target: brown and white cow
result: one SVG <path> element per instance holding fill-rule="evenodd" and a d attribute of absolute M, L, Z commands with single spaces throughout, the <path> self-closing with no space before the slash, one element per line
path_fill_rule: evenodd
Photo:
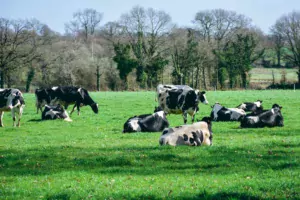
<path fill-rule="evenodd" d="M 160 145 L 168 145 L 175 146 L 179 145 L 198 146 L 205 145 L 209 146 L 212 145 L 212 141 L 213 135 L 212 130 L 212 126 L 210 117 L 203 117 L 202 121 L 187 125 L 178 126 L 173 128 L 168 128 L 164 130 L 159 140 Z"/>
<path fill-rule="evenodd" d="M 195 90 L 190 87 L 186 85 L 165 85 L 159 84 L 157 87 L 157 96 L 159 104 L 158 106 L 160 106 L 154 111 L 162 110 L 167 114 L 182 114 L 184 119 L 184 124 L 186 124 L 187 120 L 187 114 L 189 114 L 192 118 L 192 124 L 194 121 L 196 112 L 200 111 L 199 110 L 198 104 L 200 102 L 204 104 L 208 104 L 208 102 L 206 98 L 205 92 L 200 92 L 197 90 Z"/>
<path fill-rule="evenodd" d="M 0 89 L 0 127 L 3 127 L 3 118 L 4 112 L 9 111 L 11 111 L 13 120 L 13 126 L 20 126 L 20 121 L 22 116 L 23 110 L 25 106 L 25 102 L 21 91 L 18 89 L 9 88 L 5 89 Z M 18 117 L 17 124 L 16 123 L 16 116 Z"/>

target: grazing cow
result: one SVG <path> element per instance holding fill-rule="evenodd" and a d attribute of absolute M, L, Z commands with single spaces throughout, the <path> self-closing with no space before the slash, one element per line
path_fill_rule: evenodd
<path fill-rule="evenodd" d="M 192 118 L 192 122 L 194 122 L 195 116 L 196 113 L 199 109 L 198 105 L 200 100 L 203 104 L 208 104 L 208 102 L 205 95 L 205 92 L 200 92 L 197 90 L 195 90 L 188 86 L 184 85 L 163 85 L 159 84 L 157 88 L 157 95 L 160 109 L 161 109 L 166 112 L 164 113 L 171 114 L 182 114 L 184 119 L 184 123 L 186 124 L 187 120 L 187 114 L 189 114 Z"/>
<path fill-rule="evenodd" d="M 74 104 L 74 107 L 70 113 L 71 115 L 74 111 L 76 106 L 77 107 L 78 115 L 80 114 L 80 107 L 85 105 L 89 105 L 95 113 L 98 113 L 98 104 L 94 102 L 90 96 L 89 95 L 87 90 L 83 88 L 80 88 L 72 86 L 65 86 L 63 87 L 55 87 L 44 89 L 40 89 L 36 90 L 35 94 L 36 96 L 36 102 L 37 110 L 39 109 L 46 104 L 55 105 L 61 104 L 62 105 L 67 109 L 69 105 Z"/>
<path fill-rule="evenodd" d="M 256 128 L 271 127 L 280 126 L 280 127 L 284 126 L 283 121 L 284 121 L 283 117 L 281 113 L 282 106 L 277 105 L 279 104 L 274 104 L 270 110 L 263 112 L 257 115 L 246 116 L 241 120 L 241 124 L 240 127 L 245 128 Z"/>
<path fill-rule="evenodd" d="M 240 121 L 246 114 L 246 113 L 243 109 L 235 108 L 226 108 L 218 103 L 215 103 L 213 107 L 212 105 L 211 118 L 215 121 Z"/>
<path fill-rule="evenodd" d="M 159 140 L 160 145 L 169 145 L 173 146 L 182 145 L 195 146 L 208 145 L 208 146 L 212 145 L 212 139 L 213 137 L 211 119 L 208 117 L 204 117 L 201 122 L 196 122 L 190 125 L 184 125 L 173 128 L 169 128 L 164 130 Z"/>
<path fill-rule="evenodd" d="M 247 112 L 248 111 L 254 112 L 254 113 L 258 112 L 257 113 L 261 112 L 262 108 L 263 110 L 262 106 L 262 102 L 264 101 L 260 100 L 255 101 L 257 102 L 245 102 L 241 104 L 238 106 L 237 107 L 237 108 L 242 109 Z"/>
<path fill-rule="evenodd" d="M 169 123 L 167 119 L 166 118 L 165 114 L 163 111 L 159 111 L 152 114 L 148 114 L 136 116 L 130 118 L 125 122 L 124 126 L 123 133 L 138 132 L 156 132 L 161 131 L 168 127 L 169 127 Z"/>
<path fill-rule="evenodd" d="M 42 120 L 49 120 L 60 119 L 64 119 L 66 121 L 72 121 L 69 116 L 68 114 L 60 104 L 52 106 L 50 105 L 45 105 L 44 111 L 42 113 Z"/>
<path fill-rule="evenodd" d="M 25 102 L 21 91 L 17 89 L 13 89 L 7 88 L 9 89 L 0 89 L 0 127 L 3 127 L 3 119 L 4 111 L 11 111 L 13 120 L 13 126 L 20 126 L 20 121 L 22 116 L 23 110 L 25 106 Z M 16 125 L 16 114 L 18 118 Z"/>

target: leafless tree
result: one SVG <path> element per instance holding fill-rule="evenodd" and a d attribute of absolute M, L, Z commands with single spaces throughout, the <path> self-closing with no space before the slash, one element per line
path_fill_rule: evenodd
<path fill-rule="evenodd" d="M 298 73 L 297 71 L 298 77 L 298 83 L 300 83 L 300 12 L 298 12 L 294 11 L 286 15 L 281 16 L 276 22 L 272 29 L 277 32 L 276 33 L 282 35 L 285 40 L 289 53 L 285 54 L 286 59 L 291 62 L 296 66 L 298 67 Z"/>

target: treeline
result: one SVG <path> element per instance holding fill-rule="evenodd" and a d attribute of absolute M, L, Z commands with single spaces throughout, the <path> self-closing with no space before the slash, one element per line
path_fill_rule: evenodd
<path fill-rule="evenodd" d="M 283 63 L 291 67 L 298 67 L 298 80 L 300 84 L 300 12 L 292 12 L 280 17 L 270 29 L 271 35 L 266 35 L 257 27 L 252 25 L 252 20 L 247 16 L 231 11 L 219 9 L 199 11 L 193 20 L 194 27 L 178 27 L 172 21 L 171 16 L 164 11 L 136 6 L 127 13 L 121 15 L 119 21 L 101 24 L 103 13 L 91 9 L 75 12 L 73 16 L 73 20 L 65 24 L 65 34 L 59 34 L 37 20 L 11 20 L 0 17 L 0 88 L 9 87 L 17 87 L 28 92 L 37 87 L 45 87 L 63 85 L 74 85 L 84 87 L 90 90 L 133 90 L 154 88 L 159 83 L 187 84 L 195 88 L 204 89 L 215 88 L 219 89 L 234 88 L 248 88 L 250 77 L 249 72 L 254 65 L 276 66 L 281 67 Z"/>

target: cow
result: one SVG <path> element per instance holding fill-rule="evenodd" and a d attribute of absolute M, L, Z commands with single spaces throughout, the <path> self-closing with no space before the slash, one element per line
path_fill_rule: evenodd
<path fill-rule="evenodd" d="M 76 107 L 77 107 L 78 115 L 80 114 L 80 107 L 85 105 L 89 105 L 95 113 L 98 113 L 98 104 L 93 101 L 88 92 L 86 89 L 72 86 L 64 86 L 60 87 L 55 87 L 44 89 L 38 89 L 35 91 L 37 112 L 43 106 L 47 104 L 52 105 L 59 105 L 57 104 L 63 105 L 66 110 L 70 104 L 71 105 L 74 104 L 74 106 L 70 113 L 70 115 L 74 112 L 75 108 Z"/>
<path fill-rule="evenodd" d="M 265 109 L 264 110 L 261 106 L 260 108 L 250 113 L 246 114 L 246 117 L 251 116 L 257 116 L 257 115 L 262 113 L 265 112 L 270 111 Z M 275 104 L 272 105 L 272 108 L 277 108 L 275 107 L 280 108 L 280 106 L 279 105 L 275 103 Z"/>
<path fill-rule="evenodd" d="M 22 93 L 19 89 L 8 88 L 6 89 L 0 89 L 0 127 L 3 127 L 3 116 L 5 111 L 11 111 L 13 120 L 13 124 L 14 128 L 16 126 L 20 127 L 20 122 L 23 112 L 24 106 L 25 108 L 25 102 Z M 18 117 L 17 124 L 16 123 L 16 116 Z"/>
<path fill-rule="evenodd" d="M 166 145 L 175 146 L 179 145 L 196 146 L 200 146 L 204 145 L 208 146 L 212 145 L 213 134 L 212 131 L 212 125 L 210 117 L 204 117 L 200 122 L 196 122 L 192 124 L 179 126 L 172 128 L 168 128 L 163 131 L 161 136 L 159 140 L 159 144 L 162 145 Z"/>
<path fill-rule="evenodd" d="M 52 106 L 50 105 L 45 105 L 42 114 L 42 120 L 50 120 L 59 119 L 63 119 L 70 122 L 72 121 L 69 116 L 65 109 L 59 104 L 57 105 Z"/>
<path fill-rule="evenodd" d="M 184 85 L 165 85 L 159 84 L 157 87 L 157 96 L 159 104 L 159 109 L 161 109 L 166 112 L 164 113 L 171 114 L 182 114 L 184 119 L 184 124 L 188 123 L 187 122 L 187 114 L 189 114 L 192 118 L 192 124 L 194 121 L 196 113 L 199 109 L 198 105 L 200 100 L 203 104 L 208 104 L 208 102 L 206 98 L 205 91 L 201 92 L 197 90 L 195 90 L 188 86 Z"/>
<path fill-rule="evenodd" d="M 213 107 L 212 105 L 211 118 L 215 121 L 240 121 L 246 114 L 246 113 L 243 109 L 235 108 L 226 108 L 220 104 L 219 103 L 215 103 Z"/>
<path fill-rule="evenodd" d="M 243 128 L 256 128 L 271 127 L 280 126 L 278 127 L 283 127 L 284 125 L 283 121 L 284 121 L 283 117 L 281 113 L 282 106 L 277 105 L 279 104 L 274 104 L 270 110 L 263 112 L 257 115 L 245 116 L 241 121 L 240 127 Z"/>
<path fill-rule="evenodd" d="M 164 112 L 165 111 L 159 111 L 152 114 L 146 114 L 132 117 L 127 120 L 124 124 L 123 129 L 123 133 L 138 132 L 158 132 L 163 130 L 168 127 L 169 127 L 169 123 Z"/>
<path fill-rule="evenodd" d="M 262 112 L 260 111 L 263 109 L 262 104 L 263 101 L 262 100 L 258 100 L 254 102 L 244 102 L 238 106 L 237 107 L 237 108 L 242 109 L 247 112 L 250 111 L 256 113 Z"/>

